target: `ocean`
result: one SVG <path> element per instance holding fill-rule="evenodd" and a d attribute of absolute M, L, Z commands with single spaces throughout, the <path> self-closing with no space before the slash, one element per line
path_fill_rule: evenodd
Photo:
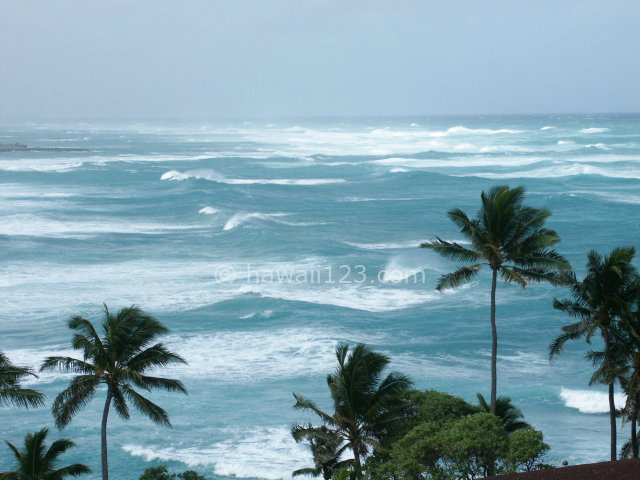
<path fill-rule="evenodd" d="M 99 321 L 103 302 L 113 309 L 136 303 L 172 329 L 164 341 L 190 363 L 161 372 L 184 381 L 190 395 L 154 393 L 150 397 L 168 410 L 174 428 L 160 428 L 135 412 L 128 423 L 111 414 L 109 428 L 111 476 L 115 479 L 134 480 L 145 467 L 161 463 L 179 471 L 193 467 L 211 479 L 289 479 L 292 470 L 312 464 L 309 452 L 289 437 L 291 423 L 313 419 L 293 409 L 292 392 L 300 392 L 328 408 L 325 377 L 334 367 L 334 348 L 339 341 L 362 342 L 391 356 L 391 368 L 409 374 L 417 387 L 443 390 L 474 402 L 477 391 L 488 397 L 490 360 L 489 279 L 487 272 L 467 287 L 440 294 L 434 290 L 438 276 L 453 266 L 417 245 L 436 236 L 457 241 L 461 237 L 445 213 L 454 206 L 475 214 L 481 191 L 499 184 L 526 186 L 528 204 L 553 210 L 549 225 L 563 238 L 558 248 L 582 275 L 588 249 L 604 252 L 618 245 L 638 245 L 640 223 L 640 115 L 557 115 L 549 116 L 494 116 L 223 120 L 192 122 L 49 122 L 0 125 L 0 142 L 43 147 L 71 147 L 84 150 L 0 152 L 0 348 L 16 363 L 37 367 L 45 356 L 71 351 L 67 319 L 74 313 Z M 553 364 L 548 361 L 548 344 L 567 320 L 552 308 L 552 298 L 566 296 L 566 290 L 537 284 L 524 291 L 513 286 L 498 286 L 499 394 L 510 396 L 551 446 L 549 462 L 579 463 L 608 459 L 607 389 L 587 386 L 592 368 L 584 358 L 587 346 L 573 344 Z M 78 444 L 64 458 L 89 464 L 99 479 L 99 431 L 103 397 L 102 391 L 61 434 L 55 430 L 48 408 L 32 410 L 0 409 L 0 439 L 19 443 L 26 432 L 48 425 L 54 437 L 70 437 Z M 29 383 L 52 399 L 67 384 L 68 376 L 47 372 Z M 12 465 L 8 448 L 0 447 L 0 467 Z M 620 442 L 629 434 L 628 425 L 620 432 Z"/>

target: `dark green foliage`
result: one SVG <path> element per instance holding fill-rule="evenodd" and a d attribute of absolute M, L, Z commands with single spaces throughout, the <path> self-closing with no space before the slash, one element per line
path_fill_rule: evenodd
<path fill-rule="evenodd" d="M 206 477 L 199 475 L 196 471 L 190 470 L 176 474 L 169 472 L 166 466 L 159 466 L 155 467 L 149 467 L 142 473 L 138 480 L 206 480 Z"/>
<path fill-rule="evenodd" d="M 76 477 L 91 472 L 88 466 L 81 464 L 74 464 L 63 467 L 58 466 L 59 457 L 75 445 L 71 440 L 61 439 L 55 441 L 47 448 L 45 443 L 48 435 L 48 429 L 44 428 L 34 433 L 26 434 L 22 450 L 11 443 L 7 442 L 15 457 L 16 463 L 13 471 L 0 474 L 0 479 L 5 480 L 63 480 L 69 477 Z"/>
<path fill-rule="evenodd" d="M 409 393 L 409 398 L 416 411 L 416 420 L 419 422 L 431 422 L 446 423 L 457 420 L 463 417 L 479 412 L 479 409 L 460 398 L 449 394 L 432 390 L 422 391 L 414 390 Z"/>
<path fill-rule="evenodd" d="M 305 442 L 309 445 L 314 463 L 314 467 L 301 468 L 293 472 L 291 476 L 309 475 L 317 477 L 321 476 L 326 480 L 331 479 L 333 474 L 342 468 L 347 466 L 350 462 L 341 462 L 340 458 L 343 453 L 348 447 L 337 432 L 328 428 L 324 425 L 319 427 L 315 427 L 309 424 L 305 425 L 294 424 L 291 431 L 293 437 L 297 443 Z"/>
<path fill-rule="evenodd" d="M 158 466 L 154 467 L 150 467 L 144 470 L 144 472 L 140 475 L 139 480 L 175 480 L 176 475 L 169 472 L 166 466 Z"/>
<path fill-rule="evenodd" d="M 361 462 L 371 451 L 379 445 L 380 440 L 392 431 L 394 426 L 407 412 L 402 400 L 411 384 L 408 378 L 394 371 L 383 376 L 384 371 L 389 363 L 388 356 L 373 351 L 363 345 L 358 345 L 351 349 L 345 344 L 340 344 L 336 350 L 338 366 L 333 374 L 328 375 L 327 382 L 331 396 L 334 413 L 325 413 L 312 401 L 305 398 L 298 394 L 293 394 L 296 401 L 294 408 L 308 410 L 319 416 L 325 427 L 335 432 L 343 441 L 340 449 L 349 449 L 353 454 L 353 470 L 355 478 L 362 478 Z M 294 426 L 294 437 L 297 428 Z"/>
<path fill-rule="evenodd" d="M 44 395 L 32 389 L 22 388 L 20 384 L 23 379 L 30 376 L 37 377 L 30 368 L 17 366 L 11 363 L 7 356 L 0 352 L 0 406 L 13 406 L 26 408 L 44 406 Z"/>
<path fill-rule="evenodd" d="M 542 434 L 530 428 L 518 428 L 510 434 L 505 427 L 505 421 L 498 416 L 487 413 L 457 397 L 434 391 L 414 391 L 407 396 L 414 401 L 415 415 L 406 433 L 388 444 L 388 451 L 369 458 L 366 465 L 369 478 L 373 480 L 469 480 L 504 472 L 526 471 L 539 468 L 548 447 L 542 440 Z"/>
<path fill-rule="evenodd" d="M 524 471 L 530 471 L 549 467 L 542 462 L 544 456 L 548 451 L 550 447 L 544 442 L 542 433 L 531 428 L 523 428 L 513 432 L 509 437 L 509 444 L 505 462 L 509 470 L 514 471 L 520 469 Z"/>
<path fill-rule="evenodd" d="M 180 480 L 206 480 L 206 477 L 203 476 L 192 470 L 190 470 L 177 474 L 177 478 Z"/>
<path fill-rule="evenodd" d="M 524 416 L 520 410 L 512 404 L 510 397 L 497 397 L 495 415 L 501 419 L 504 429 L 510 434 L 518 430 L 532 428 L 529 424 L 523 421 Z M 486 413 L 490 413 L 490 406 L 481 394 L 477 394 L 480 409 Z"/>
<path fill-rule="evenodd" d="M 497 469 L 499 459 L 506 455 L 508 446 L 508 437 L 499 418 L 489 413 L 480 413 L 463 418 L 452 424 L 450 428 L 443 430 L 437 437 L 441 450 L 444 469 L 455 478 L 467 480 L 494 475 Z"/>

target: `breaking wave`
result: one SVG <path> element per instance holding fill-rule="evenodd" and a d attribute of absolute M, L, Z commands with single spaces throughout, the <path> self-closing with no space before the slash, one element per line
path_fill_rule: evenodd
<path fill-rule="evenodd" d="M 251 185 L 255 184 L 266 185 L 290 185 L 305 186 L 322 185 L 343 183 L 347 180 L 337 178 L 333 179 L 329 178 L 305 179 L 250 179 L 228 178 L 210 169 L 196 169 L 180 172 L 175 170 L 167 171 L 161 176 L 161 180 L 171 180 L 182 181 L 190 179 L 199 179 L 234 185 Z"/>

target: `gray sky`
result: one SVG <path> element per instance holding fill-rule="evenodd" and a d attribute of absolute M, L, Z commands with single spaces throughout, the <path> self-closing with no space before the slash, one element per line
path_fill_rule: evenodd
<path fill-rule="evenodd" d="M 178 117 L 332 115 L 588 112 L 640 111 L 640 1 L 632 0 L 125 0 L 0 0 L 0 119 Z"/>

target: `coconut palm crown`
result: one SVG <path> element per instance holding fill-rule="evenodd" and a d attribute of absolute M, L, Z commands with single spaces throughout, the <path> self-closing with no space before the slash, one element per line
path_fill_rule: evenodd
<path fill-rule="evenodd" d="M 389 362 L 389 358 L 385 355 L 371 350 L 361 343 L 350 350 L 347 344 L 339 344 L 336 350 L 338 365 L 334 373 L 328 375 L 327 381 L 334 409 L 334 414 L 325 413 L 314 402 L 294 393 L 295 402 L 294 408 L 309 410 L 318 415 L 326 427 L 336 432 L 353 454 L 353 466 L 354 474 L 357 479 L 362 478 L 362 469 L 361 462 L 371 450 L 379 445 L 379 441 L 405 413 L 402 396 L 412 385 L 411 381 L 404 375 L 392 371 L 383 378 L 383 373 Z"/>
<path fill-rule="evenodd" d="M 524 187 L 497 186 L 481 194 L 481 207 L 475 217 L 470 217 L 460 209 L 452 209 L 447 214 L 455 224 L 467 243 L 445 240 L 439 237 L 419 245 L 455 262 L 467 263 L 453 272 L 441 276 L 437 285 L 438 290 L 456 288 L 476 278 L 484 265 L 492 272 L 490 317 L 492 334 L 491 377 L 491 390 L 490 411 L 495 414 L 497 394 L 497 329 L 495 317 L 496 309 L 496 289 L 498 276 L 507 283 L 513 283 L 525 288 L 532 282 L 547 282 L 553 285 L 562 285 L 565 281 L 559 273 L 570 270 L 570 263 L 553 248 L 561 240 L 555 231 L 545 227 L 545 222 L 552 215 L 548 209 L 530 207 L 523 204 L 525 193 Z"/>
<path fill-rule="evenodd" d="M 26 367 L 17 366 L 12 363 L 6 355 L 0 352 L 0 406 L 13 406 L 26 408 L 44 406 L 44 395 L 36 390 L 21 387 L 21 381 L 30 376 L 37 377 L 30 368 Z"/>
<path fill-rule="evenodd" d="M 47 449 L 45 443 L 48 433 L 48 429 L 44 428 L 36 432 L 27 434 L 24 440 L 24 446 L 21 450 L 10 442 L 6 442 L 14 454 L 16 461 L 15 470 L 0 474 L 0 480 L 63 480 L 69 477 L 76 477 L 91 472 L 88 466 L 81 464 L 74 464 L 63 467 L 58 467 L 58 458 L 75 445 L 71 440 L 63 439 L 55 440 Z"/>
<path fill-rule="evenodd" d="M 511 398 L 503 396 L 497 398 L 495 415 L 501 419 L 504 428 L 507 433 L 510 434 L 518 430 L 531 428 L 531 425 L 524 421 L 524 417 L 520 409 L 513 405 Z M 487 403 L 483 395 L 478 393 L 477 395 L 479 408 L 485 412 L 490 413 L 490 404 Z"/>
<path fill-rule="evenodd" d="M 352 459 L 341 460 L 341 456 L 348 447 L 337 432 L 328 428 L 324 425 L 317 427 L 307 424 L 306 425 L 294 424 L 291 430 L 292 435 L 296 443 L 307 442 L 310 448 L 315 466 L 298 469 L 293 472 L 291 476 L 301 476 L 308 475 L 316 477 L 322 476 L 325 480 L 331 480 L 335 472 L 347 467 L 352 463 Z"/>
<path fill-rule="evenodd" d="M 63 429 L 80 410 L 90 402 L 100 385 L 106 386 L 106 398 L 103 411 L 101 431 L 102 457 L 102 479 L 108 480 L 107 444 L 106 437 L 108 415 L 112 404 L 121 418 L 130 418 L 129 403 L 157 424 L 170 426 L 168 414 L 162 408 L 138 392 L 138 388 L 148 391 L 155 389 L 186 393 L 184 385 L 178 380 L 152 376 L 150 371 L 176 363 L 186 363 L 182 357 L 170 351 L 161 343 L 154 343 L 157 337 L 169 331 L 156 319 L 134 306 L 123 308 L 115 314 L 111 313 L 105 305 L 102 325 L 103 337 L 99 336 L 92 323 L 81 316 L 73 316 L 69 322 L 69 328 L 75 331 L 72 340 L 72 348 L 82 351 L 82 359 L 57 356 L 45 358 L 40 370 L 57 370 L 76 374 L 67 387 L 55 399 L 51 409 L 57 426 Z"/>
<path fill-rule="evenodd" d="M 634 302 L 638 295 L 639 285 L 638 273 L 632 263 L 635 253 L 634 247 L 621 247 L 613 249 L 609 255 L 603 256 L 594 251 L 588 252 L 587 273 L 582 281 L 578 281 L 573 273 L 566 275 L 571 282 L 571 298 L 555 299 L 553 304 L 556 309 L 566 314 L 576 322 L 562 327 L 562 333 L 555 338 L 550 346 L 551 359 L 561 353 L 568 341 L 584 338 L 589 344 L 595 334 L 601 333 L 604 349 L 600 352 L 589 352 L 587 356 L 598 368 L 591 379 L 591 383 L 603 383 L 609 386 L 610 427 L 611 433 L 611 461 L 617 458 L 616 413 L 614 398 L 614 387 L 617 379 L 623 372 L 623 366 L 628 354 L 621 345 L 621 319 L 631 315 Z"/>

